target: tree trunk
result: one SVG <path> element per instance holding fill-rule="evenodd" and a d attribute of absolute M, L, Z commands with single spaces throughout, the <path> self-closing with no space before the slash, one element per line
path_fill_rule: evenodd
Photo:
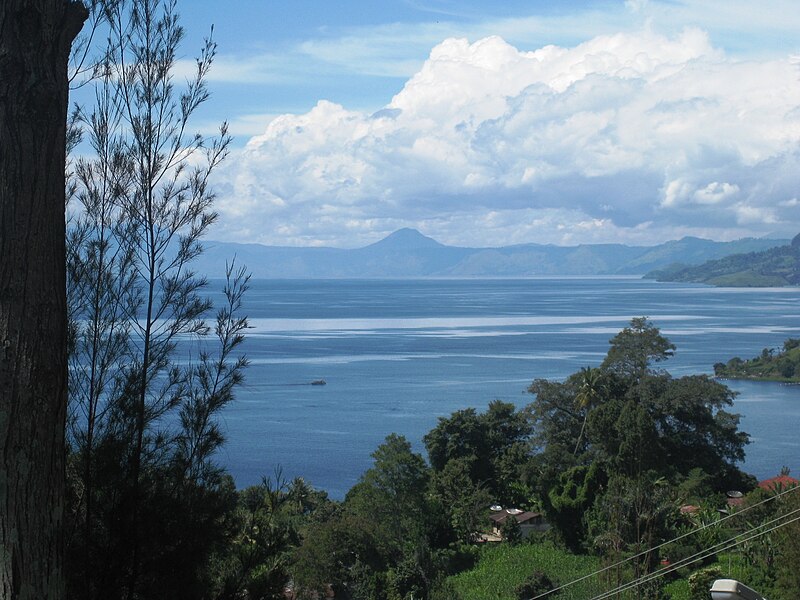
<path fill-rule="evenodd" d="M 66 347 L 67 325 L 65 282 L 65 249 L 64 188 L 66 117 L 68 98 L 67 67 L 70 47 L 88 13 L 80 2 L 65 0 L 1 0 L 0 5 L 0 599 L 60 599 L 64 595 L 61 524 L 64 507 L 64 431 L 66 408 Z"/>

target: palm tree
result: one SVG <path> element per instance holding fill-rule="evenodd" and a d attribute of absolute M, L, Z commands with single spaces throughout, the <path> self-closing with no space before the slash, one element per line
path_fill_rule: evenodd
<path fill-rule="evenodd" d="M 583 411 L 584 417 L 573 455 L 577 455 L 583 436 L 590 409 L 595 406 L 602 400 L 605 389 L 605 383 L 603 379 L 603 371 L 599 368 L 583 367 L 580 371 L 580 384 L 575 397 L 575 404 L 576 410 Z"/>

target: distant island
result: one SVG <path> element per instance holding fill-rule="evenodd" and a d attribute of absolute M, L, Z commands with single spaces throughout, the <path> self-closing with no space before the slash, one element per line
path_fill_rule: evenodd
<path fill-rule="evenodd" d="M 785 341 L 782 350 L 776 353 L 773 349 L 764 348 L 759 356 L 745 361 L 738 357 L 733 358 L 726 363 L 718 363 L 714 365 L 714 372 L 716 377 L 727 379 L 743 379 L 792 383 L 800 383 L 800 338 L 790 338 Z"/>
<path fill-rule="evenodd" d="M 573 246 L 558 246 L 532 243 L 488 248 L 471 248 L 444 245 L 414 229 L 404 228 L 375 243 L 358 249 L 314 247 L 285 247 L 208 241 L 204 254 L 195 262 L 195 269 L 211 277 L 224 277 L 226 262 L 236 255 L 238 264 L 245 264 L 255 278 L 311 279 L 318 278 L 419 278 L 433 277 L 478 278 L 554 276 L 640 276 L 675 264 L 694 265 L 739 253 L 762 251 L 787 244 L 788 240 L 746 238 L 729 242 L 720 242 L 692 237 L 687 237 L 653 246 L 630 246 L 622 244 L 585 244 Z"/>
<path fill-rule="evenodd" d="M 712 260 L 698 266 L 689 266 L 678 264 L 649 273 L 645 276 L 659 281 L 703 283 L 723 287 L 778 287 L 800 285 L 800 233 L 789 244 L 758 251 L 741 254 L 734 254 L 723 258 Z"/>

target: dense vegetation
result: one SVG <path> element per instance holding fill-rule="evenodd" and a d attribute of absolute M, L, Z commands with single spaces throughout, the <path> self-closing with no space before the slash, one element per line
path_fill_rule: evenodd
<path fill-rule="evenodd" d="M 224 126 L 216 140 L 184 135 L 190 115 L 208 97 L 204 81 L 214 55 L 214 43 L 207 42 L 186 89 L 178 95 L 170 77 L 181 35 L 173 1 L 128 0 L 99 3 L 95 17 L 106 25 L 108 45 L 94 70 L 97 105 L 76 111 L 75 133 L 80 128 L 96 156 L 86 154 L 72 165 L 69 216 L 70 379 L 69 384 L 67 554 L 68 597 L 77 598 L 250 600 L 295 597 L 369 600 L 531 598 L 604 566 L 614 567 L 550 597 L 587 597 L 654 572 L 668 555 L 657 545 L 699 527 L 678 509 L 687 502 L 709 508 L 701 518 L 720 519 L 715 509 L 728 489 L 751 490 L 755 481 L 738 469 L 748 438 L 729 411 L 734 394 L 708 376 L 673 377 L 656 366 L 676 349 L 647 318 L 637 318 L 611 340 L 606 360 L 558 382 L 537 379 L 530 385 L 533 401 L 523 408 L 495 400 L 483 414 L 469 407 L 442 419 L 423 439 L 427 456 L 416 453 L 404 437 L 392 434 L 373 452 L 374 464 L 339 503 L 299 479 L 287 483 L 278 475 L 258 486 L 239 491 L 213 457 L 225 441 L 215 421 L 243 379 L 247 359 L 237 355 L 248 321 L 238 313 L 247 287 L 247 273 L 229 268 L 223 303 L 211 320 L 204 279 L 190 268 L 202 251 L 201 238 L 215 218 L 207 177 L 225 155 L 228 141 Z M 745 573 L 780 599 L 796 584 L 797 536 L 780 531 L 765 545 L 749 544 Z M 501 545 L 482 542 L 492 504 L 543 512 L 552 529 L 524 541 L 515 518 L 503 524 Z M 724 529 L 716 528 L 668 550 L 672 561 L 709 546 Z M 663 598 L 665 579 L 657 578 L 629 591 L 629 597 Z M 757 515 L 761 520 L 790 509 L 789 500 Z M 187 338 L 192 344 L 193 360 L 177 352 Z"/>
<path fill-rule="evenodd" d="M 469 408 L 442 419 L 424 439 L 429 460 L 413 452 L 406 439 L 393 435 L 374 452 L 375 463 L 342 502 L 305 526 L 298 549 L 292 551 L 292 579 L 300 596 L 330 587 L 341 598 L 384 600 L 411 598 L 529 598 L 532 589 L 548 591 L 600 566 L 625 561 L 622 565 L 553 596 L 567 598 L 602 592 L 655 571 L 663 560 L 679 561 L 713 544 L 724 532 L 722 528 L 666 548 L 641 552 L 696 529 L 701 519 L 719 520 L 718 506 L 723 505 L 725 490 L 751 490 L 755 482 L 735 466 L 743 458 L 747 435 L 738 430 L 738 417 L 726 411 L 734 396 L 725 386 L 706 376 L 673 377 L 655 366 L 674 352 L 674 346 L 647 320 L 639 317 L 612 339 L 607 357 L 599 367 L 582 369 L 562 382 L 535 380 L 529 389 L 537 398 L 522 410 L 495 400 L 482 415 Z M 543 511 L 553 529 L 531 544 L 511 535 L 498 547 L 476 545 L 477 532 L 488 530 L 488 506 L 493 503 Z M 657 578 L 628 592 L 633 597 L 664 598 L 667 578 Z M 680 513 L 681 505 L 708 506 L 698 519 Z M 713 554 L 674 577 L 714 560 Z M 773 568 L 771 586 L 779 579 Z"/>
<path fill-rule="evenodd" d="M 725 363 L 716 363 L 714 367 L 715 377 L 731 379 L 745 379 L 788 382 L 795 383 L 800 382 L 800 339 L 790 338 L 785 341 L 782 349 L 778 352 L 770 348 L 764 348 L 760 355 L 748 360 L 743 360 L 737 356 Z"/>
<path fill-rule="evenodd" d="M 707 262 L 701 265 L 689 267 L 679 265 L 649 273 L 646 277 L 662 281 L 670 281 L 704 283 L 717 286 L 746 287 L 777 287 L 791 285 L 800 285 L 800 234 L 788 245 L 757 252 L 738 254 Z"/>

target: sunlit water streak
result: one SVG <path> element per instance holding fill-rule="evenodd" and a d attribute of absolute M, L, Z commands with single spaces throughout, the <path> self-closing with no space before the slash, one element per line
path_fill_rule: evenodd
<path fill-rule="evenodd" d="M 220 457 L 241 486 L 257 483 L 280 465 L 286 478 L 301 476 L 340 499 L 371 463 L 370 455 L 389 432 L 404 434 L 420 452 L 424 450 L 421 439 L 440 417 L 469 406 L 482 410 L 495 397 L 523 406 L 533 398 L 524 391 L 534 378 L 560 379 L 584 366 L 600 364 L 608 346 L 608 340 L 634 316 L 648 315 L 678 347 L 677 355 L 664 365 L 672 374 L 711 373 L 713 363 L 737 356 L 753 357 L 764 347 L 779 347 L 785 338 L 800 335 L 799 290 L 790 288 L 748 289 L 721 289 L 683 284 L 662 284 L 630 278 L 556 279 L 522 280 L 254 281 L 245 306 L 253 327 L 244 348 L 252 363 L 234 404 L 227 408 L 221 421 L 229 439 Z M 742 428 L 753 435 L 745 467 L 759 477 L 773 476 L 784 464 L 800 471 L 800 387 L 747 382 L 729 382 L 740 394 L 734 410 L 742 414 Z M 324 378 L 326 386 L 299 385 Z"/>

